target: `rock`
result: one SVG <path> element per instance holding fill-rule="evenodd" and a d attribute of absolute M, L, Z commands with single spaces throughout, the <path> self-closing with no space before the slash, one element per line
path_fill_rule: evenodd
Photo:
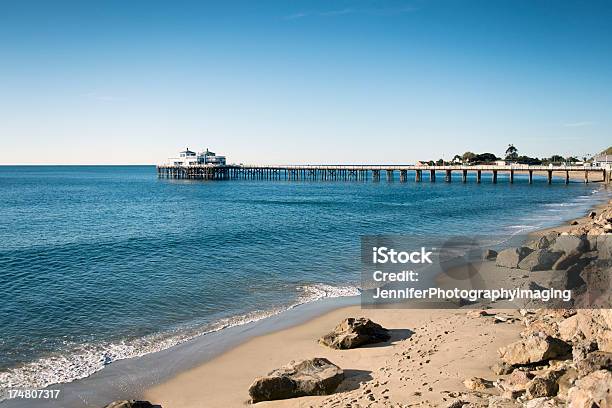
<path fill-rule="evenodd" d="M 475 391 L 482 391 L 487 389 L 493 387 L 493 385 L 492 381 L 486 380 L 482 378 L 477 377 L 473 377 L 465 380 L 464 383 L 465 387 L 470 390 Z"/>
<path fill-rule="evenodd" d="M 580 271 L 579 276 L 581 280 L 585 283 L 584 290 L 579 293 L 575 296 L 575 303 L 577 308 L 592 309 L 604 308 L 608 309 L 612 307 L 612 292 L 610 289 L 612 286 L 611 280 L 612 272 L 612 266 L 609 261 L 594 260 Z"/>
<path fill-rule="evenodd" d="M 577 263 L 582 255 L 582 253 L 578 252 L 572 252 L 570 253 L 563 253 L 555 262 L 550 269 L 555 270 L 565 270 L 574 264 Z"/>
<path fill-rule="evenodd" d="M 534 271 L 539 271 L 552 269 L 553 264 L 563 255 L 561 252 L 550 252 L 544 249 L 538 249 L 527 255 L 524 259 L 519 262 L 518 267 L 523 270 Z"/>
<path fill-rule="evenodd" d="M 558 324 L 559 339 L 560 338 L 565 341 L 570 341 L 580 333 L 578 326 L 578 319 L 577 314 L 573 316 L 569 317 Z"/>
<path fill-rule="evenodd" d="M 558 385 L 554 378 L 536 377 L 527 385 L 526 390 L 527 397 L 531 399 L 543 397 L 550 397 L 556 395 L 558 391 Z"/>
<path fill-rule="evenodd" d="M 498 254 L 498 252 L 494 250 L 488 249 L 486 249 L 483 253 L 482 259 L 485 260 L 495 260 Z"/>
<path fill-rule="evenodd" d="M 562 235 L 557 238 L 551 249 L 554 252 L 563 252 L 567 254 L 575 252 L 584 252 L 588 250 L 588 242 L 585 237 L 572 235 Z"/>
<path fill-rule="evenodd" d="M 343 370 L 338 367 L 325 358 L 312 358 L 314 359 L 303 360 L 291 363 L 279 369 L 270 372 L 267 376 L 257 378 L 251 385 L 249 389 L 251 400 L 254 403 L 262 401 L 283 399 L 313 395 L 325 395 L 333 393 L 344 378 Z"/>
<path fill-rule="evenodd" d="M 570 222 L 570 225 L 575 226 L 573 225 L 577 225 L 580 223 L 576 220 L 574 220 Z"/>
<path fill-rule="evenodd" d="M 558 402 L 553 399 L 545 397 L 540 397 L 526 402 L 523 404 L 523 408 L 559 408 L 564 407 L 564 404 Z"/>
<path fill-rule="evenodd" d="M 612 235 L 597 235 L 597 246 L 598 258 L 601 260 L 612 260 Z"/>
<path fill-rule="evenodd" d="M 504 362 L 498 362 L 491 367 L 492 372 L 497 375 L 506 375 L 512 373 L 514 367 Z"/>
<path fill-rule="evenodd" d="M 158 405 L 153 405 L 148 401 L 132 400 L 123 400 L 119 401 L 116 401 L 109 404 L 103 408 L 155 408 L 153 407 L 162 408 Z"/>
<path fill-rule="evenodd" d="M 555 231 L 547 234 L 539 237 L 539 238 L 527 244 L 527 247 L 534 250 L 539 249 L 545 249 L 550 247 L 555 241 L 558 235 Z"/>
<path fill-rule="evenodd" d="M 592 251 L 597 251 L 597 235 L 593 235 L 589 233 L 590 234 L 586 236 L 586 238 L 588 242 L 589 250 Z"/>
<path fill-rule="evenodd" d="M 472 318 L 485 317 L 490 316 L 493 314 L 489 314 L 486 310 L 471 310 L 466 313 L 466 316 Z"/>
<path fill-rule="evenodd" d="M 596 371 L 603 369 L 612 370 L 612 353 L 603 351 L 594 351 L 589 353 L 583 358 L 576 363 L 576 367 L 580 376 L 584 376 Z"/>
<path fill-rule="evenodd" d="M 596 212 L 595 211 L 591 211 L 590 213 L 589 211 L 588 217 L 592 219 L 594 219 L 596 215 Z"/>
<path fill-rule="evenodd" d="M 525 391 L 528 384 L 535 376 L 530 372 L 516 369 L 505 379 L 498 381 L 498 387 L 503 391 L 513 393 L 517 393 L 513 398 L 521 394 Z"/>
<path fill-rule="evenodd" d="M 596 342 L 598 350 L 612 352 L 612 309 L 601 309 L 599 310 L 580 310 L 573 316 L 567 319 L 559 324 L 559 337 L 566 341 L 577 339 L 589 339 Z"/>
<path fill-rule="evenodd" d="M 528 255 L 532 252 L 532 249 L 525 247 L 521 247 L 517 248 L 509 248 L 501 251 L 497 256 L 496 261 L 496 265 L 498 266 L 510 268 L 518 268 L 519 263 Z"/>
<path fill-rule="evenodd" d="M 333 331 L 319 339 L 320 343 L 335 349 L 349 349 L 358 347 L 363 345 L 387 341 L 391 338 L 388 330 L 384 328 L 380 325 L 366 318 L 347 318 L 337 325 Z"/>
<path fill-rule="evenodd" d="M 468 403 L 461 400 L 457 399 L 453 401 L 446 405 L 446 408 L 461 408 Z"/>
<path fill-rule="evenodd" d="M 576 386 L 571 388 L 568 392 L 567 405 L 568 408 L 608 408 L 612 407 L 612 372 L 604 370 L 600 370 L 592 373 L 576 382 Z"/>
<path fill-rule="evenodd" d="M 498 396 L 497 395 L 493 396 L 488 397 L 488 404 L 487 408 L 513 408 L 520 407 L 520 405 L 518 405 L 513 401 L 509 400 L 509 399 L 502 396 Z"/>
<path fill-rule="evenodd" d="M 559 387 L 558 394 L 561 395 L 566 395 L 569 389 L 574 386 L 575 382 L 578 378 L 578 374 L 576 370 L 570 367 L 557 381 Z"/>
<path fill-rule="evenodd" d="M 498 350 L 501 360 L 511 365 L 522 365 L 535 363 L 545 361 L 552 358 L 565 356 L 570 352 L 571 348 L 568 344 L 561 340 L 544 334 L 533 333 L 523 339 L 504 347 L 502 347 Z"/>
<path fill-rule="evenodd" d="M 553 271 L 554 273 L 548 277 L 548 281 L 546 285 L 548 287 L 561 290 L 568 289 L 576 289 L 585 286 L 585 282 L 581 275 L 582 269 L 581 261 L 572 265 L 564 271 Z M 574 300 L 577 298 L 577 292 L 573 294 Z M 562 299 L 557 299 L 556 302 L 562 302 Z M 554 305 L 549 307 L 562 307 Z M 569 303 L 563 307 L 567 308 Z M 550 304 L 552 305 L 552 300 Z"/>

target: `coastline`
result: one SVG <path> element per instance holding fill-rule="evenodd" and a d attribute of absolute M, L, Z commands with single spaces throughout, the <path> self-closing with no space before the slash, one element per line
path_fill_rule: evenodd
<path fill-rule="evenodd" d="M 64 395 L 75 394 L 75 399 L 51 404 L 47 401 L 37 405 L 31 401 L 4 400 L 0 405 L 10 407 L 53 406 L 62 407 L 101 406 L 117 398 L 145 398 L 166 407 L 181 407 L 200 406 L 203 399 L 213 406 L 232 406 L 246 403 L 248 386 L 254 378 L 294 359 L 328 355 L 330 360 L 347 369 L 351 375 L 341 397 L 354 398 L 355 385 L 363 381 L 369 384 L 387 381 L 381 377 L 377 380 L 365 371 L 373 371 L 371 367 L 386 368 L 387 373 L 394 370 L 386 361 L 406 351 L 401 337 L 395 337 L 390 344 L 350 351 L 354 359 L 349 358 L 348 353 L 338 360 L 337 354 L 318 345 L 316 339 L 331 330 L 345 316 L 365 316 L 399 332 L 411 329 L 417 335 L 428 333 L 421 341 L 425 343 L 444 336 L 451 328 L 460 336 L 479 330 L 482 337 L 490 339 L 496 337 L 490 350 L 484 343 L 477 346 L 478 354 L 483 356 L 474 367 L 471 361 L 460 360 L 457 365 L 445 365 L 456 372 L 454 377 L 445 379 L 445 388 L 450 392 L 461 392 L 464 388 L 461 382 L 464 375 L 485 375 L 491 362 L 487 356 L 494 356 L 497 345 L 510 342 L 521 329 L 514 324 L 503 325 L 503 336 L 496 338 L 501 325 L 461 318 L 465 311 L 458 310 L 437 311 L 425 310 L 363 310 L 356 306 L 346 307 L 346 303 L 358 300 L 346 297 L 317 301 L 296 307 L 273 317 L 211 333 L 165 350 L 133 359 L 117 361 L 89 377 L 69 383 L 48 387 L 62 390 Z M 419 401 L 423 404 L 437 404 L 445 401 L 437 397 L 441 390 L 401 392 L 394 388 L 392 400 Z M 257 406 L 294 406 L 298 403 L 319 405 L 327 396 L 261 403 Z M 436 320 L 447 322 L 433 329 L 426 327 L 425 322 L 434 323 L 427 317 L 436 315 Z M 424 373 L 434 379 L 440 374 L 435 369 L 444 363 L 436 362 L 431 365 L 433 371 Z M 413 361 L 428 365 L 426 355 L 412 357 Z M 213 382 L 205 388 L 201 378 L 215 378 Z M 454 326 L 452 320 L 461 319 L 462 325 Z M 138 386 L 127 390 L 125 384 L 134 384 Z M 293 347 L 287 345 L 287 339 L 293 339 Z M 452 353 L 454 345 L 450 343 L 447 351 Z M 570 224 L 553 229 L 571 228 Z M 237 396 L 227 402 L 224 397 Z M 165 366 L 162 373 L 159 369 L 160 365 Z M 439 357 L 451 358 L 443 353 Z M 549 229 L 531 232 L 536 234 Z M 469 337 L 461 337 L 467 343 Z M 599 209 L 606 204 L 594 206 Z M 227 373 L 227 377 L 216 373 Z"/>
<path fill-rule="evenodd" d="M 444 406 L 458 396 L 466 399 L 464 379 L 472 377 L 490 377 L 490 367 L 497 362 L 497 348 L 519 339 L 519 333 L 524 329 L 518 310 L 503 309 L 504 322 L 493 319 L 474 319 L 466 309 L 433 310 L 413 309 L 362 309 L 356 306 L 332 310 L 297 326 L 253 338 L 197 367 L 179 374 L 170 380 L 147 389 L 140 397 L 160 404 L 166 408 L 189 408 L 201 406 L 203 400 L 210 407 L 241 406 L 248 404 L 248 389 L 253 380 L 293 360 L 324 356 L 347 371 L 346 379 L 333 395 L 261 402 L 256 406 L 267 407 L 309 407 L 350 404 L 354 406 L 385 406 L 391 401 L 398 406 Z M 387 343 L 345 351 L 333 350 L 319 345 L 316 340 L 326 334 L 345 317 L 366 317 L 392 330 L 392 339 Z M 555 226 L 539 229 L 528 234 L 529 238 L 543 235 L 553 230 L 563 233 L 590 219 L 586 215 Z M 605 201 L 590 208 L 597 213 L 610 205 L 606 196 Z M 504 277 L 516 281 L 524 273 L 517 269 Z M 495 308 L 488 311 L 494 317 L 503 302 Z M 420 343 L 419 350 L 414 347 Z M 408 359 L 408 365 L 402 369 Z"/>

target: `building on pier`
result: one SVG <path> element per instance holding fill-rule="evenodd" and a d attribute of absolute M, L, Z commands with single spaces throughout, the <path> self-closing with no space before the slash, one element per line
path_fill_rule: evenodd
<path fill-rule="evenodd" d="M 178 157 L 170 158 L 168 160 L 169 163 L 175 166 L 187 166 L 197 164 L 198 160 L 196 152 L 192 151 L 187 147 L 184 151 L 180 152 Z"/>
<path fill-rule="evenodd" d="M 601 154 L 594 157 L 593 158 L 593 164 L 597 166 L 599 166 L 612 165 L 612 155 Z"/>
<path fill-rule="evenodd" d="M 198 164 L 205 164 L 221 166 L 226 166 L 226 157 L 218 155 L 207 148 L 204 152 L 201 152 L 198 156 Z"/>
<path fill-rule="evenodd" d="M 178 157 L 168 158 L 168 164 L 175 166 L 186 166 L 203 165 L 226 166 L 226 157 L 218 155 L 208 149 L 199 153 L 192 151 L 187 146 L 186 150 L 179 153 Z"/>

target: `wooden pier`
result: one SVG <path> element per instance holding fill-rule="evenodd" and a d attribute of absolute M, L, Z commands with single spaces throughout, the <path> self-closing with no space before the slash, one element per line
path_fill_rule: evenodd
<path fill-rule="evenodd" d="M 393 182 L 397 173 L 400 182 L 406 182 L 410 176 L 417 182 L 425 181 L 436 182 L 438 176 L 443 174 L 445 183 L 453 181 L 453 173 L 461 175 L 460 181 L 464 183 L 468 181 L 468 174 L 475 174 L 476 183 L 482 183 L 484 172 L 492 183 L 497 183 L 499 174 L 507 174 L 509 183 L 513 183 L 515 174 L 527 174 L 529 184 L 533 183 L 534 173 L 545 175 L 548 183 L 552 183 L 553 177 L 561 177 L 566 184 L 577 176 L 586 183 L 593 181 L 611 183 L 611 166 L 602 167 L 592 166 L 551 166 L 513 165 L 476 165 L 472 166 L 462 165 L 435 166 L 421 165 L 267 165 L 226 165 L 222 166 L 204 165 L 177 166 L 173 165 L 158 165 L 157 170 L 158 177 L 176 179 L 209 180 L 276 180 L 299 181 L 364 181 L 371 180 L 377 182 L 381 180 L 381 173 L 385 173 L 386 181 Z"/>

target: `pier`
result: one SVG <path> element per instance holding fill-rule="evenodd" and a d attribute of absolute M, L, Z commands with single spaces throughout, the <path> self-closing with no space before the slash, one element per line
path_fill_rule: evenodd
<path fill-rule="evenodd" d="M 379 182 L 383 172 L 387 182 L 393 182 L 397 174 L 400 182 L 406 182 L 410 176 L 417 182 L 435 182 L 441 174 L 445 182 L 453 182 L 453 174 L 460 174 L 460 182 L 467 183 L 469 174 L 475 175 L 476 184 L 488 179 L 492 183 L 497 183 L 499 174 L 506 174 L 509 183 L 513 183 L 516 174 L 524 174 L 528 176 L 528 183 L 533 183 L 533 174 L 544 175 L 548 183 L 552 183 L 554 177 L 561 177 L 567 185 L 571 179 L 578 178 L 586 183 L 593 181 L 611 183 L 611 169 L 609 165 L 604 167 L 592 166 L 550 166 L 528 165 L 444 165 L 437 166 L 424 165 L 206 165 L 194 164 L 190 165 L 157 165 L 157 175 L 161 178 L 203 180 L 276 180 L 299 181 L 370 181 Z"/>

